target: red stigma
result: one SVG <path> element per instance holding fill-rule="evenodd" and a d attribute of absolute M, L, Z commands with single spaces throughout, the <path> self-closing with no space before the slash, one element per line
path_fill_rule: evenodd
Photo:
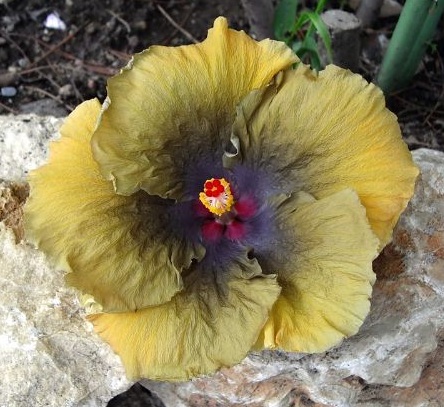
<path fill-rule="evenodd" d="M 204 185 L 204 192 L 207 197 L 217 197 L 224 192 L 224 187 L 219 179 L 215 179 L 212 181 L 206 181 Z"/>

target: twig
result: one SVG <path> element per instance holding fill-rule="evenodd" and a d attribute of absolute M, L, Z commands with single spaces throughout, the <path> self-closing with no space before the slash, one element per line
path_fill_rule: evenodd
<path fill-rule="evenodd" d="M 2 37 L 6 38 L 22 55 L 26 60 L 30 61 L 30 59 L 27 55 L 26 53 L 20 46 L 17 42 L 15 42 L 7 32 L 3 30 L 0 31 Z"/>
<path fill-rule="evenodd" d="M 178 29 L 174 29 L 170 34 L 163 39 L 162 39 L 160 43 L 163 44 L 168 44 L 174 36 L 178 31 Z M 194 10 L 194 7 L 190 7 L 190 9 L 186 16 L 183 19 L 180 24 L 182 26 L 184 26 L 192 14 Z"/>
<path fill-rule="evenodd" d="M 78 100 L 82 102 L 85 100 L 83 96 L 76 85 L 76 84 L 73 78 L 71 77 L 70 79 L 71 85 L 76 96 L 77 100 Z"/>
<path fill-rule="evenodd" d="M 48 81 L 53 87 L 59 91 L 61 87 L 51 76 L 46 75 L 43 73 L 42 72 L 42 77 Z"/>
<path fill-rule="evenodd" d="M 14 114 L 15 115 L 19 114 L 19 112 L 14 109 L 11 108 L 4 104 L 0 102 L 0 108 L 2 108 L 9 112 L 10 113 Z"/>
<path fill-rule="evenodd" d="M 424 111 L 428 112 L 432 111 L 432 113 L 437 109 L 427 107 L 427 106 L 415 103 L 408 100 L 401 96 L 400 95 L 406 91 L 408 89 L 413 92 L 414 87 L 408 87 L 410 88 L 404 89 L 393 94 L 391 94 L 391 97 L 398 100 L 405 105 L 411 108 L 412 111 Z M 406 108 L 405 111 L 410 111 L 410 109 Z"/>
<path fill-rule="evenodd" d="M 116 74 L 119 70 L 117 69 L 105 66 L 92 64 L 83 62 L 84 61 L 80 61 L 81 63 L 79 66 L 84 69 L 90 72 L 92 72 L 96 74 L 107 76 L 112 76 Z M 67 59 L 78 60 L 76 57 L 68 54 L 64 55 Z M 76 67 L 69 66 L 65 66 L 65 68 L 76 69 Z"/>
<path fill-rule="evenodd" d="M 130 54 L 120 51 L 112 49 L 109 49 L 108 52 L 113 55 L 119 59 L 123 61 L 129 61 L 131 58 L 131 54 Z"/>
<path fill-rule="evenodd" d="M 167 20 L 172 25 L 184 35 L 187 39 L 196 44 L 199 42 L 195 37 L 182 27 L 167 13 L 163 7 L 158 4 L 157 3 L 156 7 Z"/>
<path fill-rule="evenodd" d="M 75 56 L 59 49 L 58 48 L 55 52 L 65 58 L 65 59 L 79 61 L 82 67 L 89 71 L 102 75 L 111 76 L 117 73 L 119 71 L 116 69 L 100 65 L 97 65 L 80 60 Z M 37 70 L 41 68 L 38 67 L 27 70 L 18 72 L 19 75 L 30 72 L 33 70 Z M 38 39 L 36 40 L 39 44 L 49 49 L 49 45 Z M 111 49 L 109 52 L 113 53 Z M 128 59 L 131 57 L 129 56 L 126 58 Z M 51 68 L 50 65 L 46 66 Z"/>
<path fill-rule="evenodd" d="M 43 71 L 49 68 L 54 69 L 53 67 L 49 65 L 44 65 L 46 66 L 41 66 L 28 69 L 20 70 L 19 70 L 15 72 L 8 72 L 0 73 L 0 86 L 8 86 L 14 82 L 20 77 L 24 82 L 28 82 L 22 76 L 33 72 L 38 72 Z"/>
<path fill-rule="evenodd" d="M 434 113 L 436 113 L 438 108 L 441 104 L 442 99 L 444 96 L 444 88 L 442 88 L 440 95 L 438 98 L 438 100 L 435 104 L 434 106 L 424 120 L 424 122 L 429 122 L 429 120 Z"/>
<path fill-rule="evenodd" d="M 40 66 L 28 69 L 21 70 L 16 72 L 17 75 L 22 75 L 31 73 L 37 71 L 41 71 L 47 69 L 53 69 L 53 66 L 48 64 L 49 65 Z"/>
<path fill-rule="evenodd" d="M 50 55 L 55 52 L 62 46 L 66 43 L 73 39 L 88 23 L 86 23 L 72 33 L 67 36 L 53 47 L 52 47 L 45 53 L 39 58 L 32 62 L 29 66 L 30 67 L 31 67 L 38 64 L 38 63 L 46 58 Z"/>
<path fill-rule="evenodd" d="M 54 100 L 65 107 L 66 108 L 70 111 L 71 111 L 75 108 L 73 106 L 66 104 L 62 101 L 59 97 L 55 96 L 49 92 L 46 91 L 37 87 L 31 86 L 26 86 L 26 89 L 40 93 Z"/>
<path fill-rule="evenodd" d="M 108 13 L 122 24 L 126 29 L 128 33 L 131 33 L 131 28 L 128 22 L 124 20 L 124 19 L 114 12 L 112 10 L 106 9 L 105 11 Z"/>
<path fill-rule="evenodd" d="M 55 53 L 59 54 L 66 59 L 80 61 L 81 63 L 81 67 L 88 71 L 102 75 L 109 76 L 116 74 L 119 70 L 108 67 L 82 61 L 73 55 L 58 48 L 73 37 L 72 36 L 77 34 L 83 27 L 82 27 L 68 37 L 67 37 L 54 47 L 37 38 L 17 33 L 11 34 L 12 35 L 33 40 L 41 46 L 46 48 L 50 48 L 43 56 L 29 65 L 27 69 L 15 72 L 13 75 L 9 73 L 0 73 L 0 83 L 11 83 L 18 78 L 16 77 L 36 71 L 49 68 L 54 69 L 49 60 L 48 61 L 48 65 L 43 66 L 31 67 L 39 62 L 44 58 L 48 57 L 50 54 Z M 115 55 L 121 59 L 129 60 L 131 56 L 121 53 L 126 57 Z M 114 53 L 111 49 L 110 53 Z"/>

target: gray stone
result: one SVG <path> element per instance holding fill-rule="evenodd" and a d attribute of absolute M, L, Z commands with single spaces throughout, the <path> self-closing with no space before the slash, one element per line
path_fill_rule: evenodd
<path fill-rule="evenodd" d="M 12 97 L 16 96 L 17 92 L 17 89 L 14 87 L 8 86 L 6 87 L 2 87 L 0 90 L 0 92 L 1 96 L 6 97 Z"/>
<path fill-rule="evenodd" d="M 111 397 L 125 389 L 129 384 L 126 379 L 119 358 L 92 332 L 92 328 L 84 318 L 84 313 L 77 300 L 75 292 L 65 287 L 63 279 L 63 272 L 56 270 L 49 265 L 43 254 L 25 243 L 16 244 L 12 232 L 0 222 L 0 290 L 2 294 L 0 302 L 0 385 L 2 396 L 0 404 L 8 407 L 47 406 L 104 406 Z"/>
<path fill-rule="evenodd" d="M 321 14 L 321 18 L 325 25 L 329 33 L 331 41 L 332 61 L 328 61 L 326 48 L 321 38 L 317 39 L 320 48 L 322 61 L 324 65 L 331 63 L 350 70 L 354 72 L 358 72 L 361 41 L 360 42 L 361 22 L 354 14 L 346 12 L 342 10 L 330 9 Z"/>
<path fill-rule="evenodd" d="M 58 129 L 62 121 L 51 116 L 41 117 L 31 114 L 30 115 L 10 116 L 0 116 L 0 179 L 12 181 L 24 180 L 30 170 L 36 168 L 47 160 L 48 153 L 48 144 L 50 140 L 56 138 Z"/>
<path fill-rule="evenodd" d="M 19 112 L 22 114 L 35 114 L 41 116 L 51 116 L 59 118 L 63 118 L 69 113 L 67 109 L 60 103 L 53 99 L 47 98 L 29 102 L 24 104 L 19 107 Z"/>
<path fill-rule="evenodd" d="M 52 267 L 41 252 L 22 241 L 21 210 L 27 191 L 25 184 L 7 182 L 24 180 L 28 171 L 40 165 L 46 160 L 49 140 L 57 136 L 56 130 L 61 121 L 50 117 L 26 116 L 0 116 L 0 177 L 6 182 L 0 182 L 0 384 L 1 393 L 0 407 L 36 407 L 51 406 L 58 407 L 105 406 L 112 397 L 128 388 L 130 384 L 125 377 L 124 370 L 119 359 L 104 342 L 93 333 L 91 324 L 86 321 L 74 291 L 66 287 L 63 280 L 63 272 Z"/>
<path fill-rule="evenodd" d="M 222 370 L 211 377 L 197 379 L 183 383 L 170 383 L 145 380 L 143 384 L 160 397 L 167 407 L 206 406 L 288 407 L 292 405 L 306 406 L 371 407 L 440 407 L 444 397 L 444 153 L 423 149 L 413 153 L 422 173 L 413 198 L 395 230 L 393 241 L 374 263 L 378 278 L 374 290 L 371 312 L 359 333 L 328 352 L 312 355 L 267 351 L 251 354 L 239 365 Z M 24 184 L 8 182 L 25 180 L 27 172 L 46 161 L 49 140 L 55 136 L 60 120 L 31 116 L 0 117 L 0 182 L 0 225 L 0 369 L 1 406 L 15 407 L 36 406 L 105 406 L 107 401 L 130 386 L 118 358 L 92 331 L 91 325 L 87 323 L 74 291 L 65 287 L 62 272 L 54 269 L 41 253 L 21 240 L 21 208 L 26 193 Z"/>

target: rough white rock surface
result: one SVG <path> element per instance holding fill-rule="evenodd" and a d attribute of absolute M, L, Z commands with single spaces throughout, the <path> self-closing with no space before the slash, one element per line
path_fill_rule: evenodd
<path fill-rule="evenodd" d="M 48 150 L 47 148 L 49 140 L 57 136 L 57 132 L 62 120 L 51 116 L 42 116 L 31 115 L 11 116 L 0 116 L 0 180 L 7 180 L 11 181 L 20 180 L 24 180 L 29 171 L 41 165 L 46 159 Z"/>
<path fill-rule="evenodd" d="M 378 280 L 375 286 L 371 312 L 359 334 L 327 353 L 312 355 L 266 352 L 252 354 L 238 366 L 223 370 L 212 377 L 198 379 L 185 383 L 143 382 L 147 387 L 156 392 L 168 407 L 229 406 L 264 407 L 313 406 L 364 407 L 443 407 L 444 394 L 444 154 L 430 150 L 417 150 L 413 156 L 423 172 L 416 188 L 416 194 L 395 230 L 394 239 L 375 263 Z M 0 340 L 0 407 L 55 406 L 104 406 L 111 397 L 129 387 L 119 360 L 112 352 L 91 330 L 91 326 L 85 321 L 74 292 L 64 287 L 62 272 L 53 269 L 46 261 L 44 255 L 25 243 L 15 244 L 20 238 L 20 207 L 23 198 L 19 187 L 15 192 L 0 182 Z M 46 158 L 48 140 L 56 135 L 57 119 L 31 116 L 0 117 L 0 181 L 23 180 L 29 170 L 43 163 Z"/>
<path fill-rule="evenodd" d="M 66 288 L 63 281 L 63 272 L 53 269 L 42 253 L 23 242 L 16 244 L 16 240 L 20 240 L 20 218 L 21 208 L 20 185 L 14 190 L 9 189 L 7 182 L 0 182 L 0 262 L 0 407 L 56 407 L 105 406 L 112 397 L 128 388 L 130 384 L 126 379 L 120 360 L 92 331 L 91 325 L 85 321 L 83 312 L 76 298 L 74 291 Z M 24 179 L 28 171 L 42 164 L 46 159 L 49 139 L 56 137 L 60 120 L 52 118 L 29 115 L 16 117 L 0 115 L 0 181 L 19 181 Z"/>

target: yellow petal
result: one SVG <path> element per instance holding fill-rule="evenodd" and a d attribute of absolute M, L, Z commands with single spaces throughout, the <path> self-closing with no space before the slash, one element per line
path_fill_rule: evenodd
<path fill-rule="evenodd" d="M 288 234 L 287 238 L 294 242 L 295 246 L 282 256 L 271 261 L 278 274 L 278 281 L 282 288 L 281 294 L 273 307 L 271 314 L 256 344 L 256 348 L 280 348 L 288 351 L 303 352 L 322 352 L 335 345 L 344 338 L 356 333 L 369 312 L 372 287 L 375 277 L 372 271 L 372 261 L 377 254 L 378 240 L 371 230 L 365 215 L 365 211 L 354 191 L 346 190 L 312 203 L 306 198 L 293 197 L 283 202 L 277 209 L 279 226 Z"/>
<path fill-rule="evenodd" d="M 128 195 L 140 189 L 164 197 L 179 198 L 186 194 L 186 180 L 192 166 L 198 164 L 204 157 L 207 166 L 211 166 L 211 161 L 220 161 L 223 151 L 224 142 L 228 141 L 236 104 L 251 90 L 267 85 L 277 72 L 290 66 L 298 59 L 284 43 L 268 40 L 256 42 L 244 33 L 229 29 L 225 18 L 217 18 L 206 40 L 199 44 L 176 47 L 154 46 L 135 56 L 128 66 L 108 83 L 108 102 L 99 127 L 93 138 L 94 155 L 100 164 L 103 175 L 114 182 L 118 193 Z M 201 183 L 215 174 L 204 175 Z"/>
<path fill-rule="evenodd" d="M 30 177 L 31 194 L 25 209 L 27 236 L 55 260 L 58 266 L 70 272 L 67 276 L 67 281 L 77 288 L 90 294 L 107 310 L 131 310 L 168 301 L 182 286 L 180 271 L 190 265 L 193 257 L 202 258 L 203 249 L 189 245 L 174 235 L 174 231 L 169 230 L 164 220 L 167 204 L 142 192 L 129 197 L 115 195 L 112 183 L 103 179 L 91 152 L 90 141 L 101 107 L 97 99 L 83 103 L 70 115 L 61 129 L 61 140 L 52 143 L 49 163 L 32 173 Z"/>
<path fill-rule="evenodd" d="M 228 280 L 222 267 L 202 269 L 198 276 L 190 276 L 185 282 L 186 289 L 175 296 L 170 303 L 130 313 L 106 314 L 96 314 L 89 317 L 94 324 L 96 330 L 111 346 L 121 358 L 129 378 L 136 379 L 142 377 L 161 380 L 184 380 L 200 375 L 209 374 L 224 366 L 230 366 L 240 362 L 251 348 L 266 320 L 269 312 L 280 291 L 275 279 L 271 276 L 263 276 L 257 262 L 252 260 L 242 260 L 230 266 L 234 269 Z M 248 274 L 247 278 L 239 277 Z"/>
<path fill-rule="evenodd" d="M 317 75 L 301 64 L 295 71 L 286 71 L 277 78 L 275 85 L 263 90 L 253 92 L 241 102 L 234 127 L 235 142 L 240 143 L 240 154 L 244 162 L 251 163 L 275 174 L 274 182 L 289 192 L 303 190 L 309 192 L 317 198 L 324 197 L 348 187 L 355 189 L 367 211 L 367 215 L 374 231 L 380 239 L 382 248 L 390 239 L 393 228 L 412 195 L 418 171 L 402 138 L 396 117 L 386 108 L 382 92 L 375 86 L 366 82 L 361 76 L 331 65 Z"/>

